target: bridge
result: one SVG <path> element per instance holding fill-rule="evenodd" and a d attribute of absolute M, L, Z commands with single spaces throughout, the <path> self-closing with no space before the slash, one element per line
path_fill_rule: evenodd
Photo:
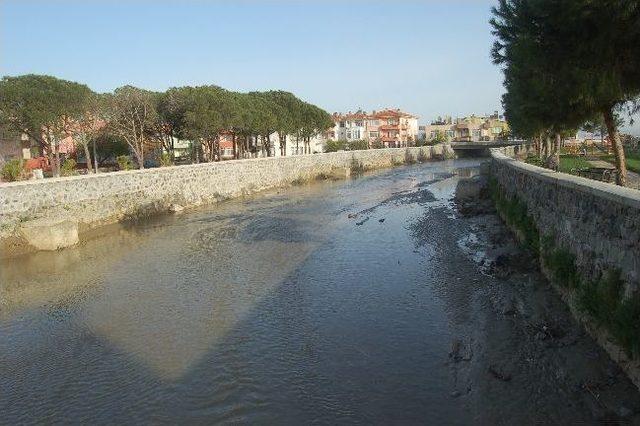
<path fill-rule="evenodd" d="M 485 156 L 489 155 L 489 150 L 492 148 L 497 148 L 521 145 L 527 142 L 526 141 L 518 140 L 499 140 L 495 141 L 484 141 L 470 142 L 454 141 L 449 144 L 459 157 L 470 157 Z"/>
<path fill-rule="evenodd" d="M 476 150 L 494 148 L 504 147 L 509 146 L 521 145 L 527 142 L 522 140 L 498 140 L 494 141 L 484 141 L 470 142 L 454 141 L 450 143 L 451 147 L 456 150 Z"/>

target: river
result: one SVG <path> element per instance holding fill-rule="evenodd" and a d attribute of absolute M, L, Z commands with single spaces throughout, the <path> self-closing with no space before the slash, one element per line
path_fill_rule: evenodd
<path fill-rule="evenodd" d="M 0 270 L 0 424 L 67 423 L 116 424 L 234 423 L 323 424 L 493 424 L 636 422 L 640 412 L 639 392 L 577 324 L 537 270 L 530 256 L 515 244 L 486 201 L 478 201 L 480 160 L 455 160 L 380 171 L 346 181 L 324 181 L 265 193 L 175 215 L 111 226 L 74 248 L 1 260 Z"/>

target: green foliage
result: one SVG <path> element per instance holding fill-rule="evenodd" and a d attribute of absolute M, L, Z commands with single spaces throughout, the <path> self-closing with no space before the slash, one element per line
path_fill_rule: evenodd
<path fill-rule="evenodd" d="M 624 284 L 618 271 L 608 271 L 599 280 L 585 284 L 578 290 L 578 300 L 581 310 L 589 315 L 598 324 L 607 329 L 618 343 L 624 348 L 628 355 L 637 358 L 640 353 L 640 296 L 637 294 L 628 299 L 624 299 Z"/>
<path fill-rule="evenodd" d="M 121 155 L 116 158 L 116 160 L 118 164 L 119 170 L 130 170 L 133 168 L 133 164 L 129 156 L 127 155 Z"/>
<path fill-rule="evenodd" d="M 416 158 L 411 152 L 409 149 L 406 149 L 405 154 L 405 164 L 414 164 L 417 162 Z"/>
<path fill-rule="evenodd" d="M 372 140 L 371 147 L 373 149 L 382 149 L 384 148 L 384 144 L 380 138 L 376 138 L 373 142 Z"/>
<path fill-rule="evenodd" d="M 563 287 L 574 289 L 578 288 L 580 284 L 580 276 L 575 263 L 576 259 L 575 255 L 569 251 L 560 247 L 556 247 L 551 237 L 543 237 L 541 247 L 541 256 L 545 266 L 551 273 L 555 281 Z"/>
<path fill-rule="evenodd" d="M 104 133 L 94 138 L 90 143 L 91 148 L 95 142 L 98 164 L 102 165 L 107 162 L 115 161 L 120 156 L 129 154 L 129 148 L 127 143 L 121 138 L 115 135 L 108 133 Z"/>
<path fill-rule="evenodd" d="M 364 173 L 365 172 L 365 168 L 362 162 L 361 162 L 354 157 L 356 156 L 352 156 L 350 167 L 352 176 L 358 176 Z"/>
<path fill-rule="evenodd" d="M 325 152 L 333 152 L 342 151 L 346 149 L 347 145 L 346 141 L 342 140 L 328 140 L 325 145 Z"/>
<path fill-rule="evenodd" d="M 524 161 L 528 164 L 530 164 L 541 167 L 544 167 L 544 161 L 538 156 L 534 154 L 529 154 L 525 159 Z"/>
<path fill-rule="evenodd" d="M 435 133 L 435 137 L 431 138 L 429 142 L 432 144 L 446 143 L 448 140 L 448 138 L 445 133 L 441 130 L 436 130 Z"/>
<path fill-rule="evenodd" d="M 348 150 L 352 151 L 359 150 L 365 150 L 369 149 L 368 141 L 364 140 L 355 140 L 347 143 L 347 146 Z"/>
<path fill-rule="evenodd" d="M 69 176 L 76 175 L 78 174 L 76 168 L 77 165 L 75 160 L 71 158 L 67 158 L 63 163 L 61 167 L 61 175 L 64 176 Z"/>
<path fill-rule="evenodd" d="M 570 173 L 574 172 L 579 169 L 583 169 L 591 167 L 588 161 L 583 157 L 572 155 L 561 155 L 560 158 L 560 162 L 559 171 L 566 173 Z"/>
<path fill-rule="evenodd" d="M 539 253 L 540 249 L 540 235 L 535 221 L 529 216 L 526 204 L 520 200 L 515 196 L 508 197 L 500 187 L 495 178 L 491 178 L 489 182 L 489 189 L 497 209 L 507 223 L 509 225 L 515 228 L 520 235 L 526 247 L 535 253 Z"/>
<path fill-rule="evenodd" d="M 160 167 L 165 167 L 172 166 L 173 164 L 173 160 L 172 156 L 168 153 L 162 153 L 159 158 L 159 163 Z"/>
<path fill-rule="evenodd" d="M 24 179 L 25 175 L 24 168 L 24 162 L 20 159 L 15 159 L 6 162 L 2 167 L 1 171 L 2 179 L 5 181 L 11 182 L 20 180 Z"/>

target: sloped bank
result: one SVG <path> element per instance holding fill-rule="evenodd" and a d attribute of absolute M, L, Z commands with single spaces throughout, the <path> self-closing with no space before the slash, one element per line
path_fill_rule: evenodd
<path fill-rule="evenodd" d="M 320 178 L 335 177 L 346 177 L 353 173 L 414 162 L 436 160 L 453 157 L 453 151 L 448 144 L 423 147 L 386 149 L 330 153 L 299 156 L 251 159 L 100 174 L 11 183 L 0 185 L 0 240 L 2 244 L 2 257 L 34 250 L 51 250 L 73 245 L 78 242 L 79 235 L 91 228 L 132 218 L 200 205 Z"/>
<path fill-rule="evenodd" d="M 640 387 L 640 192 L 570 175 L 555 172 L 518 161 L 510 157 L 514 153 L 495 148 L 491 153 L 491 191 L 499 213 L 524 244 L 540 257 L 543 271 L 570 307 L 574 316 L 582 322 L 587 330 L 625 371 L 636 385 Z"/>

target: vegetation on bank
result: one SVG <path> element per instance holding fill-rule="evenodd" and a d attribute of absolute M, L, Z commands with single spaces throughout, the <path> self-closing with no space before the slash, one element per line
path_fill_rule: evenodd
<path fill-rule="evenodd" d="M 554 283 L 572 294 L 579 310 L 591 319 L 593 323 L 606 330 L 609 334 L 625 351 L 631 359 L 640 359 L 640 294 L 636 293 L 628 298 L 624 293 L 624 283 L 618 270 L 610 269 L 594 280 L 586 280 L 577 268 L 575 255 L 557 244 L 553 235 L 541 236 L 535 221 L 529 214 L 525 203 L 516 196 L 506 194 L 494 177 L 489 180 L 489 189 L 497 210 L 510 227 L 514 230 L 527 249 L 539 257 L 543 266 L 549 273 Z"/>
<path fill-rule="evenodd" d="M 539 156 L 544 158 L 558 154 L 563 135 L 571 134 L 590 122 L 601 122 L 606 128 L 613 146 L 618 185 L 626 185 L 626 164 L 616 114 L 624 110 L 630 113 L 639 110 L 640 82 L 640 32 L 636 30 L 640 17 L 640 2 L 620 0 L 536 0 L 500 0 L 498 5 L 492 9 L 493 17 L 491 21 L 495 38 L 492 54 L 494 62 L 503 68 L 505 91 L 502 101 L 506 116 L 514 136 L 532 139 L 538 148 Z"/>
<path fill-rule="evenodd" d="M 85 85 L 44 75 L 24 75 L 15 77 L 4 77 L 0 82 L 0 126 L 7 128 L 19 135 L 26 134 L 48 157 L 54 176 L 59 176 L 62 171 L 63 156 L 60 151 L 60 141 L 71 136 L 87 160 L 88 173 L 100 163 L 99 152 L 112 158 L 132 154 L 138 167 L 142 169 L 151 158 L 156 162 L 167 164 L 160 156 L 165 152 L 173 160 L 176 140 L 194 141 L 189 154 L 191 162 L 216 161 L 221 159 L 221 136 L 226 135 L 232 139 L 234 157 L 239 158 L 245 153 L 255 154 L 261 148 L 268 157 L 272 151 L 272 135 L 278 133 L 283 156 L 286 152 L 286 136 L 290 134 L 305 152 L 311 152 L 310 142 L 313 137 L 334 125 L 329 114 L 316 106 L 305 102 L 288 92 L 276 91 L 242 93 L 229 91 L 214 85 L 172 88 L 164 92 L 154 92 L 130 86 L 121 87 L 108 94 L 96 94 Z M 261 140 L 259 149 L 256 140 Z"/>

